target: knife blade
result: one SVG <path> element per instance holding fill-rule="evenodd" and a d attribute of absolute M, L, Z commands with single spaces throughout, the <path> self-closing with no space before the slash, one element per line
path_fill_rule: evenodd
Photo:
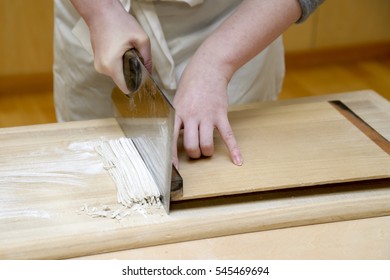
<path fill-rule="evenodd" d="M 113 91 L 112 95 L 112 99 L 117 111 L 116 120 L 127 138 L 131 138 L 134 144 L 157 185 L 161 194 L 161 201 L 167 213 L 169 213 L 171 191 L 180 192 L 183 185 L 183 181 L 181 176 L 172 164 L 172 150 L 173 132 L 175 111 L 171 103 L 164 92 L 160 89 L 143 64 L 142 58 L 135 49 L 129 49 L 123 56 L 123 71 L 126 85 L 130 93 L 126 94 L 120 91 Z"/>

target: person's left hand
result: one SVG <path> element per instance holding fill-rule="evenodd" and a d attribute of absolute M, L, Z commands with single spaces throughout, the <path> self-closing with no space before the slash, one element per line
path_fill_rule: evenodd
<path fill-rule="evenodd" d="M 229 151 L 230 157 L 233 163 L 237 165 L 242 165 L 243 160 L 227 116 L 228 106 L 227 86 L 229 81 L 224 75 L 224 71 L 213 66 L 211 61 L 207 59 L 205 60 L 195 55 L 187 67 L 182 76 L 173 102 L 176 112 L 175 125 L 174 131 L 173 164 L 178 168 L 177 142 L 181 129 L 184 129 L 183 136 L 183 142 L 184 148 L 189 157 L 196 159 L 202 156 L 208 157 L 213 155 L 214 151 L 214 142 L 213 135 L 214 127 L 218 130 L 223 140 Z"/>

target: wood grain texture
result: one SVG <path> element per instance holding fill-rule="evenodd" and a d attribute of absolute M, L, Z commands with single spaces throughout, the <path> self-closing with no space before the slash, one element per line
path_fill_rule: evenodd
<path fill-rule="evenodd" d="M 77 258 L 80 259 L 111 260 L 213 260 L 314 260 L 390 260 L 390 216 L 371 218 L 329 223 L 262 231 L 189 241 L 114 252 Z"/>
<path fill-rule="evenodd" d="M 2 172 L 9 172 L 14 170 L 4 170 L 4 166 L 15 166 L 31 177 L 31 171 L 36 171 L 30 161 L 40 161 L 45 174 L 47 179 L 53 179 L 56 183 L 48 181 L 25 184 L 23 176 L 14 178 L 11 182 L 2 181 L 0 192 L 0 259 L 6 259 L 53 259 L 73 257 L 169 243 L 303 225 L 390 215 L 390 186 L 388 180 L 375 180 L 306 188 L 298 188 L 200 200 L 177 202 L 173 204 L 170 215 L 157 211 L 146 217 L 141 213 L 135 212 L 130 219 L 117 220 L 102 218 L 92 218 L 79 209 L 85 204 L 92 206 L 114 205 L 116 201 L 115 187 L 110 180 L 109 175 L 102 170 L 92 152 L 83 148 L 84 141 L 93 141 L 102 137 L 119 137 L 124 135 L 113 119 L 103 120 L 9 128 L 0 130 Z M 342 100 L 346 100 L 349 106 L 354 104 L 354 110 L 371 123 L 377 121 L 379 130 L 389 130 L 389 122 L 381 123 L 377 116 L 388 113 L 388 103 L 382 104 L 383 99 L 370 92 L 338 96 Z M 279 102 L 260 105 L 264 108 L 281 106 Z M 67 166 L 66 172 L 62 172 L 58 166 L 59 162 L 62 167 Z M 364 107 L 369 99 L 375 106 Z M 294 100 L 298 103 L 306 101 Z M 48 167 L 54 166 L 54 170 Z"/>
<path fill-rule="evenodd" d="M 170 216 L 161 214 L 147 217 L 134 217 L 129 221 L 121 221 L 102 219 L 95 219 L 67 211 L 42 221 L 36 218 L 33 223 L 22 223 L 23 227 L 10 232 L 9 228 L 13 223 L 2 224 L 1 233 L 1 258 L 23 259 L 66 258 L 156 245 L 250 232 L 305 225 L 386 215 L 390 214 L 389 202 L 390 200 L 389 183 L 385 181 L 381 186 L 373 182 L 363 187 L 355 185 L 351 185 L 334 189 L 320 188 L 314 190 L 288 191 L 240 197 L 232 199 L 219 199 L 203 202 L 174 205 Z M 19 217 L 19 221 L 24 220 Z"/>
<path fill-rule="evenodd" d="M 232 112 L 229 116 L 233 130 L 240 145 L 244 160 L 243 166 L 239 167 L 232 165 L 224 144 L 220 138 L 216 137 L 215 144 L 215 153 L 213 157 L 200 160 L 191 160 L 187 159 L 184 152 L 181 153 L 181 173 L 184 179 L 184 192 L 182 198 L 172 198 L 177 200 L 199 198 L 277 189 L 318 185 L 341 182 L 390 177 L 390 156 L 327 102 L 279 106 L 275 107 Z"/>

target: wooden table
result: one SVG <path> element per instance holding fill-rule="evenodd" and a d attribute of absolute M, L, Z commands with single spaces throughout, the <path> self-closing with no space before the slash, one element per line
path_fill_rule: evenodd
<path fill-rule="evenodd" d="M 308 260 L 312 259 L 325 260 L 390 260 L 390 216 L 352 220 L 270 230 L 212 238 L 154 246 L 142 248 L 88 256 L 78 259 L 130 259 L 137 260 L 141 259 L 174 260 L 186 260 L 191 259 L 200 260 L 204 259 L 209 260 L 217 259 L 234 260 L 251 260 L 255 259 L 272 260 Z"/>
<path fill-rule="evenodd" d="M 368 155 L 364 150 L 350 150 L 359 163 L 356 170 L 361 170 L 356 175 L 350 167 L 348 177 L 322 176 L 314 187 L 306 187 L 308 183 L 299 181 L 297 185 L 290 185 L 289 181 L 280 180 L 284 185 L 283 189 L 268 188 L 262 189 L 263 185 L 239 188 L 236 195 L 222 196 L 224 192 L 207 193 L 208 198 L 204 198 L 195 181 L 187 181 L 187 187 L 194 188 L 189 192 L 184 191 L 184 198 L 172 203 L 170 216 L 158 211 L 145 218 L 141 213 L 120 221 L 105 219 L 94 219 L 80 209 L 83 204 L 98 205 L 107 203 L 110 207 L 116 203 L 115 186 L 96 156 L 87 144 L 102 136 L 119 137 L 124 136 L 115 120 L 107 120 L 4 129 L 0 131 L 3 163 L 0 202 L 0 258 L 52 259 L 81 257 L 96 258 L 199 258 L 240 258 L 288 259 L 297 258 L 389 258 L 390 172 L 388 155 L 371 143 Z M 310 98 L 253 104 L 232 108 L 231 116 L 244 110 L 268 108 L 333 100 L 341 100 L 386 139 L 390 139 L 390 103 L 371 90 Z M 192 163 L 182 164 L 184 179 L 209 163 L 205 160 L 191 173 Z M 210 160 L 230 168 L 227 157 L 220 153 Z M 360 173 L 365 171 L 367 161 L 373 175 L 367 175 L 368 181 L 361 181 Z M 37 170 L 44 180 L 37 182 L 34 177 Z M 371 150 L 378 154 L 371 165 Z M 260 177 L 255 176 L 252 181 L 257 184 Z M 338 158 L 338 164 L 342 168 L 342 158 Z M 286 165 L 286 170 L 291 172 L 291 165 Z M 223 172 L 212 181 L 223 177 Z M 316 178 L 307 173 L 309 179 Z M 369 161 L 361 160 L 360 155 Z"/>

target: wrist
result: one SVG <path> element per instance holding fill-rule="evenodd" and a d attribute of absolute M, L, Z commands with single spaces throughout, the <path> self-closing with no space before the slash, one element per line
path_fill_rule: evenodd
<path fill-rule="evenodd" d="M 234 59 L 232 58 L 230 53 L 223 46 L 219 46 L 222 41 L 215 41 L 211 38 L 208 38 L 199 48 L 196 52 L 191 60 L 191 64 L 195 64 L 199 69 L 204 69 L 204 73 L 207 73 L 207 75 L 212 75 L 212 78 L 220 78 L 226 80 L 226 83 L 228 83 L 232 77 L 234 73 L 238 70 L 239 66 L 234 63 Z"/>

